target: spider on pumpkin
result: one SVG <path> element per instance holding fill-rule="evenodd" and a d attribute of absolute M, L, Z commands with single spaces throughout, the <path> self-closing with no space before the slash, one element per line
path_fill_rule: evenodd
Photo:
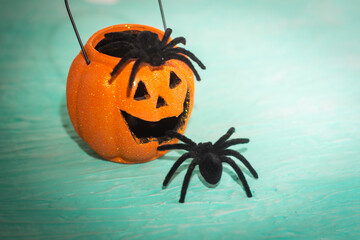
<path fill-rule="evenodd" d="M 224 162 L 229 164 L 236 172 L 246 191 L 247 197 L 252 197 L 249 187 L 244 175 L 241 170 L 232 159 L 227 156 L 233 156 L 239 160 L 248 168 L 250 172 L 257 180 L 258 174 L 242 154 L 234 150 L 228 148 L 228 147 L 239 144 L 248 143 L 250 139 L 243 138 L 239 138 L 228 140 L 235 130 L 236 129 L 232 127 L 221 137 L 213 145 L 211 142 L 201 143 L 197 144 L 188 138 L 174 131 L 170 131 L 166 134 L 170 137 L 178 139 L 185 143 L 168 144 L 157 147 L 159 151 L 178 149 L 187 150 L 188 152 L 182 155 L 174 164 L 165 178 L 163 184 L 164 188 L 169 182 L 171 178 L 180 165 L 187 159 L 192 158 L 193 159 L 189 166 L 183 182 L 179 203 L 184 203 L 186 193 L 192 173 L 196 165 L 199 165 L 199 169 L 201 174 L 206 181 L 211 184 L 216 184 L 219 182 L 222 175 L 222 163 Z"/>
<path fill-rule="evenodd" d="M 181 47 L 175 47 L 176 45 L 181 43 L 185 46 L 187 40 L 183 37 L 177 37 L 168 43 L 172 30 L 173 29 L 167 28 L 161 41 L 160 40 L 158 35 L 152 32 L 148 31 L 135 32 L 133 31 L 113 32 L 105 34 L 105 38 L 96 47 L 96 49 L 101 52 L 116 57 L 122 57 L 111 73 L 111 76 L 115 76 L 121 67 L 123 67 L 130 59 L 136 59 L 131 72 L 129 82 L 129 89 L 131 89 L 133 83 L 137 72 L 142 62 L 148 63 L 152 66 L 161 66 L 167 61 L 173 59 L 179 60 L 189 66 L 195 75 L 196 79 L 200 82 L 200 76 L 191 62 L 186 56 L 198 64 L 202 69 L 206 68 L 202 62 L 191 52 Z"/>

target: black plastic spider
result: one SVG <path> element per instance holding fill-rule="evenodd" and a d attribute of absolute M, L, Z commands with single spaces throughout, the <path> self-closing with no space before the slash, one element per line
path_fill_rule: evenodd
<path fill-rule="evenodd" d="M 227 148 L 231 146 L 239 144 L 248 143 L 250 139 L 239 138 L 228 140 L 235 130 L 232 126 L 216 143 L 212 144 L 211 142 L 201 143 L 197 144 L 188 138 L 174 131 L 169 131 L 168 136 L 179 139 L 185 143 L 168 144 L 157 147 L 159 151 L 174 149 L 181 149 L 189 151 L 182 155 L 174 164 L 167 175 L 163 183 L 164 188 L 166 186 L 173 175 L 180 165 L 188 158 L 193 158 L 193 159 L 189 166 L 182 185 L 181 196 L 179 202 L 184 203 L 186 193 L 192 173 L 196 165 L 199 165 L 199 169 L 201 174 L 206 181 L 211 184 L 217 184 L 222 176 L 222 163 L 225 162 L 229 164 L 236 172 L 246 191 L 247 197 L 252 197 L 249 187 L 244 175 L 241 170 L 232 159 L 227 156 L 232 156 L 240 160 L 249 170 L 252 175 L 256 178 L 258 178 L 258 174 L 246 159 L 239 152 Z"/>
<path fill-rule="evenodd" d="M 129 88 L 131 89 L 134 80 L 139 67 L 142 62 L 146 62 L 153 66 L 160 66 L 170 59 L 175 59 L 183 62 L 189 66 L 195 75 L 197 80 L 199 81 L 200 77 L 190 60 L 185 56 L 187 56 L 199 65 L 202 69 L 206 68 L 200 60 L 191 52 L 181 47 L 175 47 L 176 45 L 181 43 L 185 45 L 187 40 L 183 37 L 177 37 L 168 43 L 169 38 L 173 29 L 167 28 L 161 41 L 156 33 L 148 31 L 133 31 L 113 32 L 105 34 L 105 38 L 101 41 L 100 45 L 96 46 L 97 50 L 103 53 L 122 58 L 117 65 L 116 65 L 111 73 L 111 76 L 116 75 L 120 68 L 126 64 L 130 59 L 136 59 L 131 72 L 129 82 Z"/>

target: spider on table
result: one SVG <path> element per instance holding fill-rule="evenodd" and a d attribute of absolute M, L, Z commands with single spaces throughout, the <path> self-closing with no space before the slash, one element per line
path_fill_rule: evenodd
<path fill-rule="evenodd" d="M 248 143 L 250 139 L 243 138 L 239 138 L 228 140 L 235 130 L 232 126 L 228 131 L 213 144 L 211 142 L 199 143 L 197 144 L 185 136 L 178 133 L 179 132 L 171 131 L 167 132 L 168 137 L 176 138 L 185 143 L 170 144 L 166 144 L 158 147 L 159 152 L 160 151 L 176 149 L 180 149 L 188 151 L 181 156 L 174 164 L 165 178 L 163 184 L 164 188 L 169 182 L 171 178 L 181 164 L 186 160 L 190 158 L 193 158 L 186 173 L 183 183 L 179 202 L 184 204 L 186 193 L 192 173 L 196 165 L 199 165 L 199 170 L 205 181 L 211 184 L 216 184 L 219 182 L 222 175 L 222 163 L 224 162 L 229 164 L 234 169 L 243 185 L 248 198 L 252 197 L 249 186 L 244 175 L 241 170 L 229 156 L 233 156 L 239 160 L 247 167 L 254 178 L 258 179 L 258 174 L 242 154 L 234 150 L 227 148 L 234 145 Z"/>

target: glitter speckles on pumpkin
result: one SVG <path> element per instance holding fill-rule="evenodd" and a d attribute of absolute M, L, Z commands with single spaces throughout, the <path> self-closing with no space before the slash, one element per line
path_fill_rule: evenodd
<path fill-rule="evenodd" d="M 161 39 L 163 32 L 151 27 L 140 25 L 127 25 L 112 26 L 101 30 L 94 34 L 85 45 L 91 64 L 87 65 L 81 53 L 75 58 L 69 72 L 67 86 L 67 102 L 70 118 L 76 131 L 83 140 L 102 157 L 112 161 L 126 163 L 139 163 L 154 160 L 166 152 L 158 152 L 159 141 L 168 141 L 158 136 L 151 138 L 150 135 L 158 135 L 157 131 L 164 131 L 169 127 L 174 128 L 180 133 L 184 132 L 193 107 L 194 87 L 194 80 L 192 71 L 182 62 L 175 60 L 170 60 L 160 67 L 153 67 L 145 63 L 141 64 L 129 96 L 127 94 L 129 77 L 133 63 L 132 61 L 125 65 L 113 81 L 109 82 L 111 78 L 110 73 L 120 59 L 96 51 L 94 47 L 103 37 L 105 33 L 117 31 L 124 31 L 129 29 L 141 31 L 147 30 L 157 33 Z M 135 100 L 134 97 L 140 81 L 144 83 L 149 96 L 143 100 Z M 172 71 L 181 81 L 176 81 L 175 87 L 170 88 L 170 75 Z M 133 132 L 129 129 L 129 125 L 136 128 Z M 134 134 L 141 135 L 134 139 Z M 171 140 L 172 144 L 178 140 Z"/>

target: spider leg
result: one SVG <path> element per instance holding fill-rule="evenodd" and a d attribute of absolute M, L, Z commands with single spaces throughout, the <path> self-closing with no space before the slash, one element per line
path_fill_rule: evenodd
<path fill-rule="evenodd" d="M 188 58 L 182 55 L 177 54 L 173 53 L 174 54 L 168 54 L 165 58 L 165 62 L 166 60 L 175 59 L 183 62 L 187 65 L 188 65 L 193 72 L 197 80 L 200 81 L 201 79 L 198 73 L 191 62 Z"/>
<path fill-rule="evenodd" d="M 258 175 L 254 168 L 251 165 L 243 155 L 238 152 L 231 149 L 226 149 L 219 154 L 224 155 L 229 155 L 234 157 L 240 160 L 249 170 L 252 175 L 257 179 L 258 177 Z"/>
<path fill-rule="evenodd" d="M 217 150 L 225 149 L 231 146 L 241 144 L 248 143 L 249 141 L 249 139 L 245 138 L 236 138 L 238 139 L 233 139 L 226 141 L 223 143 L 217 146 L 216 149 Z"/>
<path fill-rule="evenodd" d="M 235 128 L 233 127 L 231 127 L 227 132 L 226 134 L 225 134 L 216 141 L 218 142 L 215 142 L 213 146 L 215 147 L 213 148 L 215 148 L 220 145 L 224 143 L 227 139 L 229 139 L 231 135 L 235 132 Z"/>
<path fill-rule="evenodd" d="M 184 154 L 175 162 L 165 178 L 163 184 L 163 186 L 167 186 L 168 184 L 168 183 L 173 175 L 182 163 L 186 160 L 191 157 L 191 155 L 190 153 L 186 153 Z"/>
<path fill-rule="evenodd" d="M 176 144 L 168 144 L 162 145 L 157 148 L 158 151 L 162 151 L 176 149 L 180 149 L 184 150 L 191 151 L 192 147 L 187 144 L 178 143 Z"/>
<path fill-rule="evenodd" d="M 227 163 L 234 169 L 243 185 L 247 195 L 248 198 L 252 197 L 252 195 L 248 184 L 244 175 L 241 170 L 236 164 L 233 160 L 227 157 L 221 157 L 222 161 Z"/>
<path fill-rule="evenodd" d="M 181 44 L 186 45 L 186 39 L 183 37 L 178 37 L 174 39 L 171 42 L 165 46 L 164 49 L 170 49 L 177 45 L 178 44 L 183 43 Z"/>
<path fill-rule="evenodd" d="M 111 73 L 111 76 L 114 76 L 123 65 L 130 59 L 134 57 L 139 54 L 139 51 L 135 49 L 134 49 L 132 50 L 131 50 L 122 58 L 121 59 L 117 65 L 116 65 Z"/>
<path fill-rule="evenodd" d="M 179 47 L 175 48 L 166 50 L 166 52 L 176 53 L 180 53 L 188 56 L 189 57 L 201 67 L 199 68 L 206 69 L 205 65 L 191 52 L 183 48 Z"/>
<path fill-rule="evenodd" d="M 126 62 L 131 58 L 130 54 L 126 54 L 126 56 L 122 58 L 119 62 L 114 68 L 110 75 L 113 76 L 114 76 L 123 65 L 125 65 Z"/>
<path fill-rule="evenodd" d="M 165 47 L 167 43 L 172 32 L 172 29 L 171 28 L 167 28 L 165 31 L 165 32 L 161 41 L 161 46 Z"/>
<path fill-rule="evenodd" d="M 137 72 L 139 67 L 140 67 L 140 65 L 142 61 L 139 59 L 134 63 L 130 76 L 129 83 L 128 88 L 129 86 L 129 91 L 132 87 L 133 83 Z M 129 96 L 130 90 L 128 93 Z"/>
<path fill-rule="evenodd" d="M 186 174 L 184 178 L 183 185 L 182 184 L 181 194 L 179 202 L 182 203 L 184 203 L 186 193 L 190 180 L 192 173 L 197 163 L 198 162 L 194 159 L 189 166 Z"/>
<path fill-rule="evenodd" d="M 196 143 L 192 141 L 192 140 L 181 134 L 175 131 L 168 131 L 167 130 L 166 135 L 173 138 L 176 138 L 191 146 L 196 146 Z"/>

